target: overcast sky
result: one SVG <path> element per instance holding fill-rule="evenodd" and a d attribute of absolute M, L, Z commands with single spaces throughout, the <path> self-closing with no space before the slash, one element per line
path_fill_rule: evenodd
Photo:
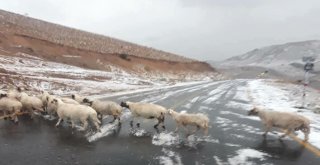
<path fill-rule="evenodd" d="M 287 42 L 307 40 L 320 39 L 320 0 L 0 0 L 0 9 L 6 10 L 22 14 L 27 14 L 32 17 L 105 35 L 136 43 L 193 58 L 201 60 L 222 60 L 229 57 L 242 54 L 253 49 L 274 44 L 279 44 Z"/>

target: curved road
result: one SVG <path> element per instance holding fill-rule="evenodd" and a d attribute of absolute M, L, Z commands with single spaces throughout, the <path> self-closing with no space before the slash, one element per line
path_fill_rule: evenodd
<path fill-rule="evenodd" d="M 122 118 L 122 126 L 118 127 L 116 123 L 109 125 L 110 118 L 106 118 L 102 127 L 102 133 L 83 133 L 69 128 L 66 124 L 58 128 L 54 127 L 56 120 L 50 121 L 40 117 L 31 121 L 28 117 L 20 117 L 20 123 L 16 125 L 6 121 L 0 121 L 0 153 L 1 157 L 0 164 L 16 165 L 21 164 L 39 165 L 46 164 L 187 164 L 271 164 L 320 164 L 320 158 L 290 138 L 286 138 L 282 141 L 277 140 L 277 135 L 270 134 L 265 140 L 261 135 L 263 131 L 261 122 L 256 118 L 247 116 L 247 111 L 252 107 L 247 95 L 246 88 L 247 80 L 230 80 L 166 89 L 113 97 L 107 99 L 119 102 L 123 100 L 153 102 L 164 106 L 173 108 L 177 111 L 200 112 L 207 113 L 211 121 L 208 137 L 203 137 L 201 132 L 186 139 L 182 130 L 179 134 L 171 133 L 175 128 L 175 123 L 170 117 L 166 117 L 165 123 L 167 127 L 166 131 L 161 130 L 157 131 L 153 129 L 154 121 L 141 120 L 141 129 L 129 128 L 130 114 L 126 109 Z"/>

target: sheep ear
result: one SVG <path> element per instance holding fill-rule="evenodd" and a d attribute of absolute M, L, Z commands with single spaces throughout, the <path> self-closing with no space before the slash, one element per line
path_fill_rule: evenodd
<path fill-rule="evenodd" d="M 75 95 L 73 94 L 71 95 L 72 99 L 75 99 Z"/>
<path fill-rule="evenodd" d="M 53 102 L 56 103 L 58 102 L 57 99 L 54 99 Z"/>
<path fill-rule="evenodd" d="M 22 89 L 19 87 L 17 87 L 17 91 L 20 92 L 22 92 Z"/>

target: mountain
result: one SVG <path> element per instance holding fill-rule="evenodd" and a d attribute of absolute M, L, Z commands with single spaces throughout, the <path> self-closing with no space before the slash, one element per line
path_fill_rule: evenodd
<path fill-rule="evenodd" d="M 264 68 L 267 70 L 271 70 L 290 77 L 301 76 L 303 75 L 303 67 L 305 63 L 301 59 L 306 56 L 311 56 L 315 58 L 319 61 L 320 59 L 320 40 L 308 40 L 310 41 L 292 42 L 279 45 L 274 45 L 261 48 L 255 49 L 242 55 L 233 57 L 226 60 L 222 62 L 220 67 L 224 68 L 239 67 L 251 67 Z M 318 65 L 316 62 L 312 77 L 313 76 L 317 77 L 320 69 L 320 62 Z"/>

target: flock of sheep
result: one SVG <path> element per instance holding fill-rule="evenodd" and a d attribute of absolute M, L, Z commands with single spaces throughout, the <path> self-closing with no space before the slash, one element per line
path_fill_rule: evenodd
<path fill-rule="evenodd" d="M 175 133 L 182 127 L 185 129 L 188 135 L 195 133 L 197 130 L 202 129 L 205 135 L 208 135 L 209 119 L 205 114 L 199 113 L 193 113 L 177 112 L 172 109 L 168 109 L 159 105 L 148 103 L 125 101 L 127 102 L 121 102 L 120 105 L 115 102 L 111 101 L 94 100 L 74 94 L 69 98 L 66 97 L 62 98 L 57 96 L 51 95 L 47 92 L 43 90 L 38 96 L 31 96 L 19 88 L 15 89 L 11 89 L 6 92 L 0 90 L 0 111 L 2 111 L 5 118 L 9 118 L 15 122 L 18 122 L 18 115 L 22 113 L 28 113 L 33 119 L 35 112 L 45 113 L 51 116 L 57 116 L 58 120 L 55 126 L 59 126 L 62 121 L 70 121 L 73 129 L 77 123 L 80 122 L 83 130 L 87 129 L 90 122 L 98 132 L 104 116 L 113 116 L 113 122 L 118 119 L 118 123 L 121 124 L 120 118 L 123 108 L 129 109 L 133 117 L 129 125 L 133 128 L 134 118 L 141 117 L 147 119 L 157 119 L 158 123 L 153 126 L 156 130 L 160 124 L 164 130 L 165 128 L 164 122 L 166 114 L 170 115 L 176 122 L 176 126 Z M 294 131 L 302 131 L 305 136 L 305 141 L 307 141 L 310 130 L 310 121 L 306 118 L 300 115 L 293 113 L 273 111 L 268 111 L 256 107 L 249 111 L 248 115 L 254 115 L 259 117 L 265 127 L 265 133 L 263 134 L 265 137 L 272 127 L 278 127 L 286 130 L 286 133 L 279 137 L 282 138 Z M 194 126 L 197 128 L 190 132 L 186 126 Z M 139 121 L 135 126 L 140 127 Z"/>

